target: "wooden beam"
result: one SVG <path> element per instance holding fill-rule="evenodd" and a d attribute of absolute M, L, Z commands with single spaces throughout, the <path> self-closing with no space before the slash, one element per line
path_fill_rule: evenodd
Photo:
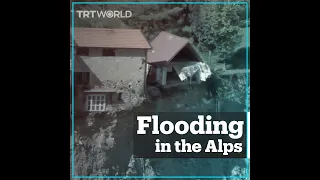
<path fill-rule="evenodd" d="M 250 73 L 250 68 L 249 70 L 243 69 L 230 69 L 232 70 L 227 70 L 222 72 L 218 72 L 218 74 L 223 76 L 226 75 L 242 74 L 244 74 L 247 72 Z"/>
<path fill-rule="evenodd" d="M 213 70 L 216 71 L 220 71 L 218 70 L 226 71 L 226 64 L 224 63 L 216 63 L 215 65 L 214 63 Z"/>
<path fill-rule="evenodd" d="M 166 83 L 167 75 L 167 67 L 163 66 L 162 69 L 162 75 L 161 79 L 162 77 L 161 81 L 162 83 L 160 84 L 165 85 L 166 85 L 167 81 Z"/>

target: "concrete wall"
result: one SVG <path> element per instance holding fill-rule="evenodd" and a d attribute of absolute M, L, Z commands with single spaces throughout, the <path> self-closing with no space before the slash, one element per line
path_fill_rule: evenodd
<path fill-rule="evenodd" d="M 90 56 L 81 56 L 81 61 L 87 68 L 91 74 L 90 78 L 91 90 L 96 92 L 107 93 L 104 91 L 113 92 L 122 92 L 122 100 L 116 103 L 112 103 L 110 107 L 108 103 L 107 104 L 105 111 L 114 111 L 110 109 L 129 109 L 134 106 L 139 105 L 142 101 L 145 93 L 146 69 L 146 50 L 136 49 L 120 49 L 115 51 L 115 56 L 102 56 L 102 51 L 97 48 L 90 48 L 89 53 Z M 116 100 L 118 96 L 112 92 L 112 99 Z M 93 92 L 86 92 L 86 94 L 90 94 Z"/>
<path fill-rule="evenodd" d="M 127 88 L 132 89 L 137 93 L 143 93 L 145 80 L 146 76 L 145 68 L 146 64 L 144 58 L 145 57 L 89 57 L 81 56 L 83 61 L 91 71 L 90 82 L 91 86 L 102 87 L 115 88 L 113 83 L 116 83 L 123 87 Z M 112 87 L 110 86 L 112 83 Z"/>
<path fill-rule="evenodd" d="M 83 56 L 81 57 L 90 70 L 97 78 L 97 79 L 91 77 L 91 83 L 97 85 L 100 83 L 96 81 L 104 82 L 102 81 L 113 80 L 117 81 L 134 80 L 143 80 L 144 78 L 145 68 L 144 69 L 145 63 L 143 62 L 143 58 L 135 57 L 130 58 L 128 57 L 85 57 Z"/>

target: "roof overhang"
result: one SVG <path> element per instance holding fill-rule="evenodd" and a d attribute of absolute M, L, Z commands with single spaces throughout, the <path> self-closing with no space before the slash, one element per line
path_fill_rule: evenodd
<path fill-rule="evenodd" d="M 91 72 L 89 68 L 85 63 L 79 56 L 75 56 L 74 61 L 74 72 Z M 70 59 L 70 70 L 72 70 L 72 59 Z"/>

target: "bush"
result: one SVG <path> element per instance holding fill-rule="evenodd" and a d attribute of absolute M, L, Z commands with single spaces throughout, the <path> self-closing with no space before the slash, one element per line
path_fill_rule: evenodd
<path fill-rule="evenodd" d="M 246 76 L 244 75 L 240 76 L 238 76 L 235 81 L 231 81 L 223 79 L 221 79 L 221 86 L 219 86 L 218 91 L 218 97 L 223 100 L 234 101 L 245 105 L 246 103 Z M 249 103 L 248 101 L 249 111 L 250 109 L 250 84 L 249 82 L 248 89 L 248 97 Z M 247 78 L 250 78 L 250 74 L 249 77 Z"/>
<path fill-rule="evenodd" d="M 221 61 L 229 58 L 232 53 L 236 45 L 240 42 L 243 35 L 241 29 L 242 24 L 243 26 L 243 21 L 245 21 L 245 11 L 246 5 L 222 4 L 216 4 L 212 5 L 194 5 L 192 8 L 194 12 L 191 14 L 192 28 L 196 41 L 201 51 L 210 51 L 214 54 L 217 59 L 216 61 Z"/>

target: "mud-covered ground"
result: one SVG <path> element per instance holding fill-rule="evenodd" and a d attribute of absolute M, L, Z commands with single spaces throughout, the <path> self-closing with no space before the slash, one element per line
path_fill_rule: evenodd
<path fill-rule="evenodd" d="M 215 111 L 217 107 L 212 103 L 205 104 L 202 99 L 205 93 L 203 87 L 190 87 L 183 90 L 173 89 L 165 94 L 163 99 L 146 103 L 129 111 L 112 114 L 103 114 L 90 115 L 83 118 L 75 117 L 75 159 L 74 175 L 83 176 L 105 175 L 130 176 L 136 175 L 140 176 L 163 175 L 194 175 L 221 175 L 225 176 L 236 175 L 244 175 L 245 160 L 197 159 L 132 159 L 133 144 L 132 139 L 133 131 L 133 112 L 138 111 L 142 112 L 149 111 L 155 112 L 188 111 L 198 112 Z M 93 19 L 87 20 L 75 18 L 75 27 L 82 27 L 126 28 L 137 28 L 141 29 L 146 38 L 150 41 L 161 31 L 168 31 L 174 34 L 187 38 L 192 42 L 197 42 L 196 33 L 191 31 L 193 12 L 193 7 L 189 5 L 187 10 L 185 5 L 122 5 L 121 9 L 131 10 L 134 14 L 133 18 L 122 21 L 115 19 Z M 220 107 L 222 111 L 237 112 L 244 111 L 245 107 L 236 103 L 228 102 L 221 102 Z M 83 6 L 79 8 L 88 10 L 92 9 L 96 10 L 103 9 L 118 9 L 119 6 L 114 7 L 110 6 Z M 216 60 L 205 52 L 201 54 L 207 62 L 215 62 Z M 239 19 L 237 27 L 244 23 L 243 19 Z M 240 65 L 245 63 L 245 58 L 242 57 Z M 212 54 L 217 53 L 213 49 Z"/>
<path fill-rule="evenodd" d="M 99 114 L 94 117 L 90 116 L 85 119 L 76 118 L 75 129 L 75 175 L 91 176 L 95 175 L 140 176 L 150 176 L 154 175 L 171 176 L 183 175 L 187 176 L 194 175 L 223 175 L 227 176 L 234 175 L 243 175 L 246 165 L 245 160 L 225 159 L 132 159 L 133 149 L 133 112 L 147 112 L 145 111 L 160 112 L 184 111 L 191 112 L 202 112 L 215 111 L 217 107 L 212 103 L 206 104 L 202 99 L 205 93 L 203 88 L 198 86 L 191 86 L 186 89 L 174 89 L 165 93 L 163 98 L 143 105 L 129 112 L 118 113 L 111 115 Z M 228 112 L 239 112 L 244 110 L 245 106 L 234 103 L 221 102 L 220 108 Z M 94 123 L 90 127 L 88 124 L 90 118 L 94 118 Z"/>

